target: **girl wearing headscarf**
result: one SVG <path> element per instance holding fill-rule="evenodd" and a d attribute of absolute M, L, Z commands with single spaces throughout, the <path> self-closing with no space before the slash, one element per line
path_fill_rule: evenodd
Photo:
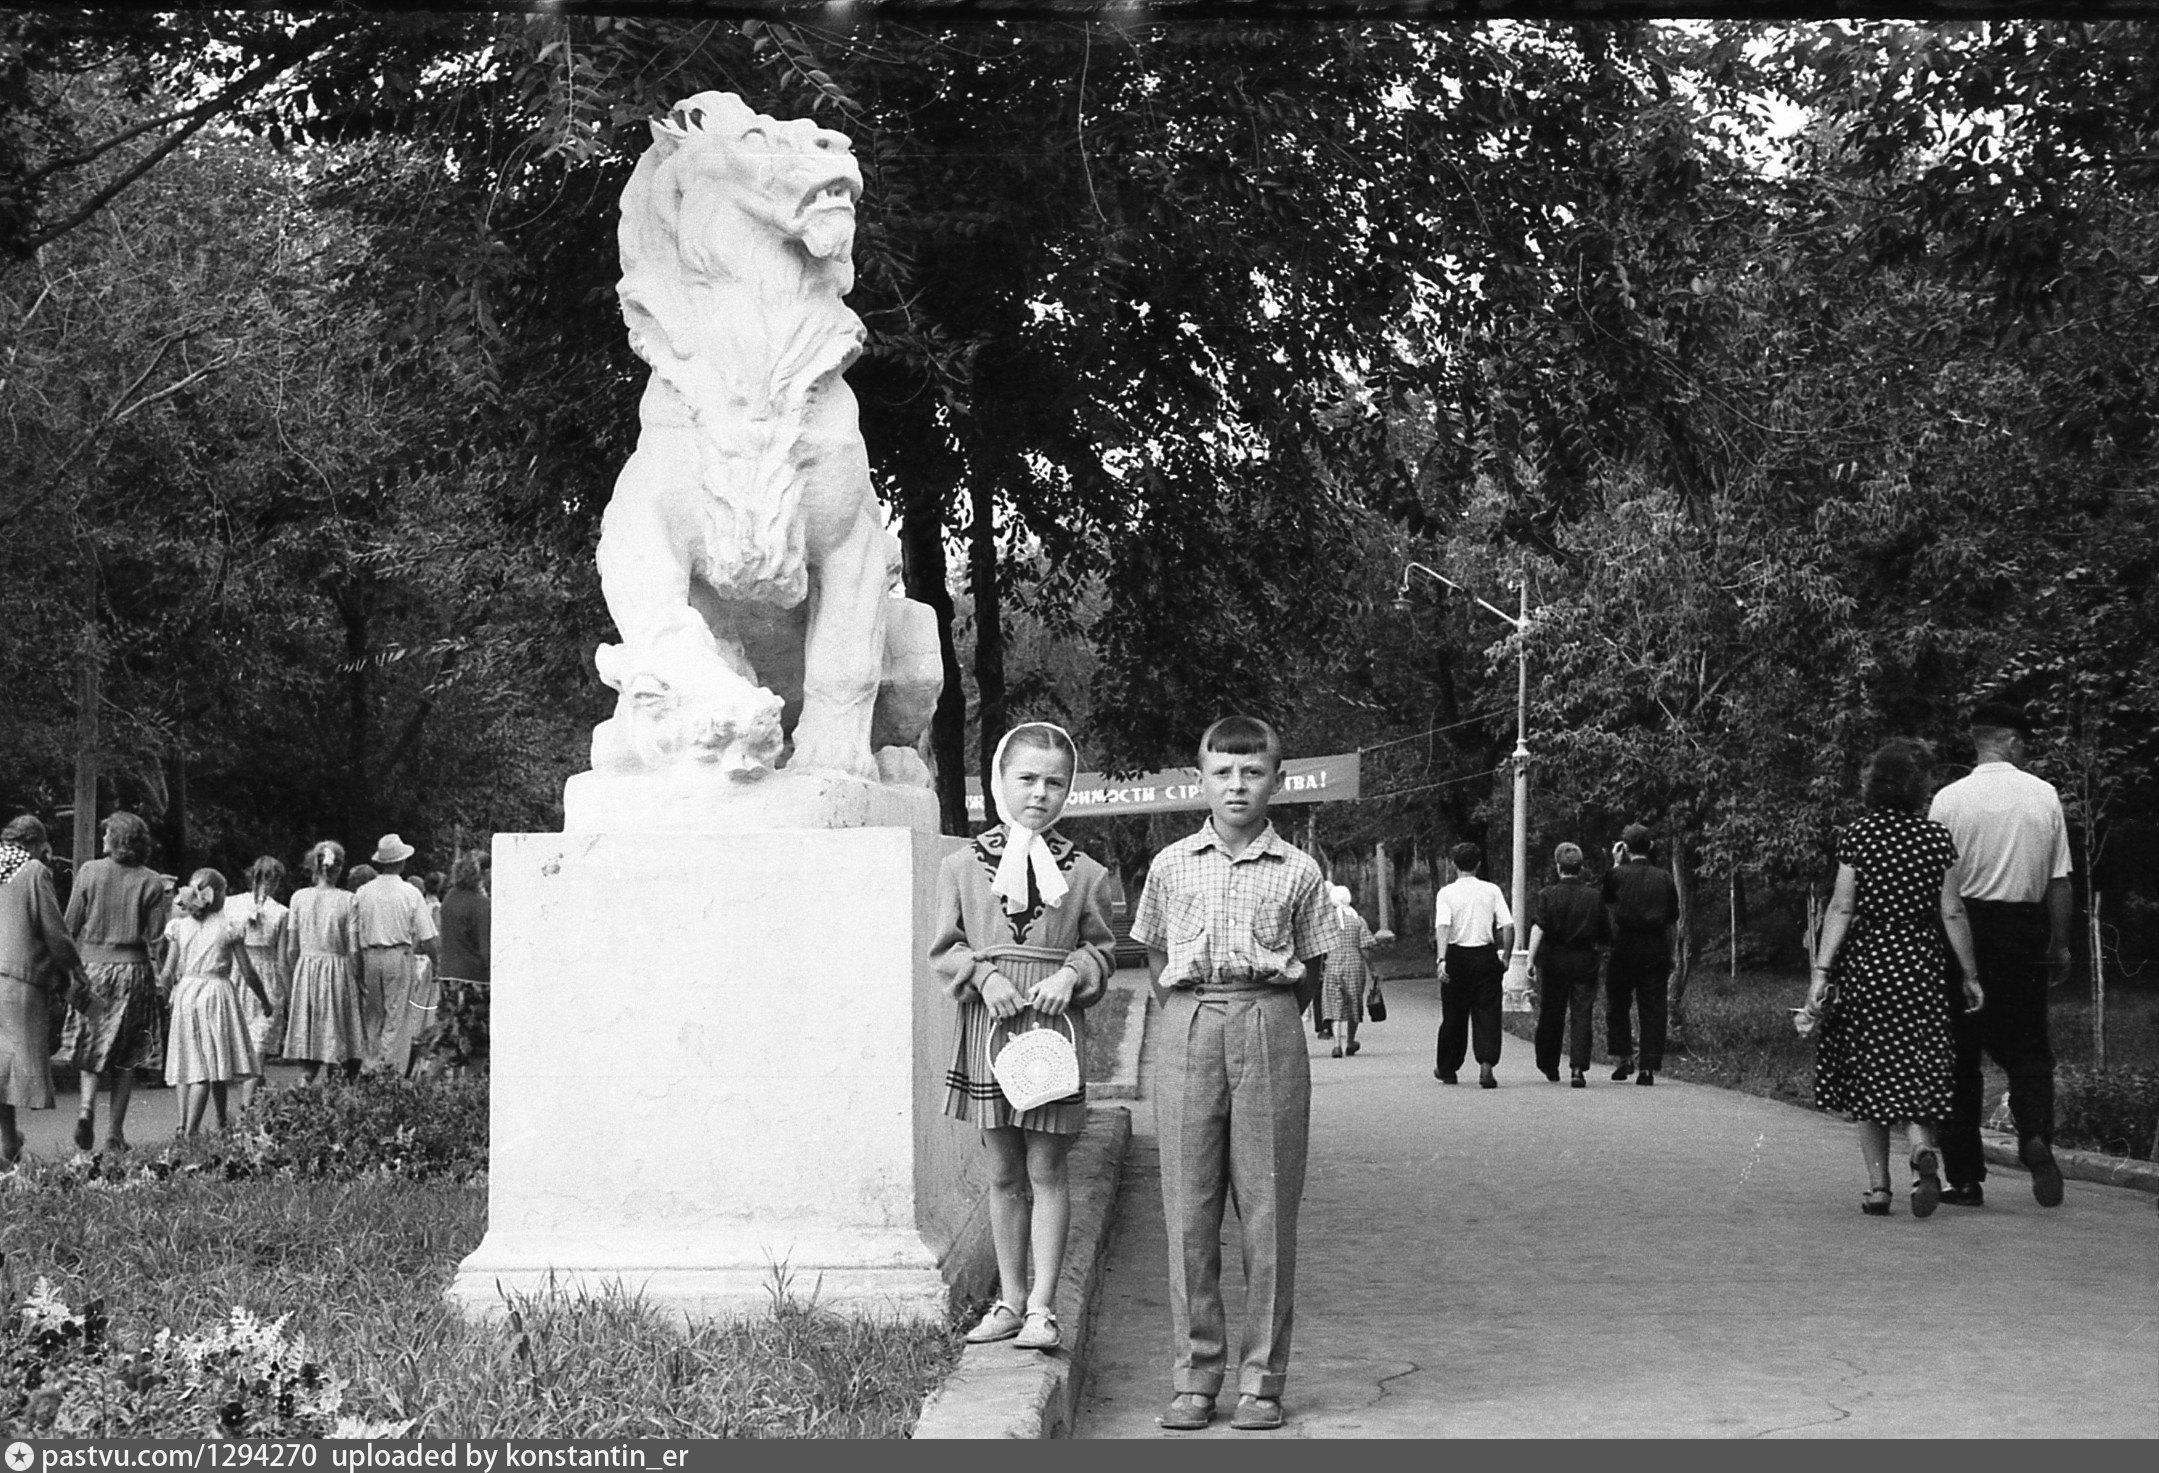
<path fill-rule="evenodd" d="M 1355 1056 L 1361 1046 L 1356 1037 L 1357 1027 L 1365 1016 L 1367 999 L 1373 980 L 1365 955 L 1375 943 L 1374 937 L 1355 908 L 1349 888 L 1338 884 L 1330 886 L 1330 897 L 1336 909 L 1340 938 L 1337 948 L 1327 956 L 1322 995 L 1323 1016 L 1338 1025 L 1332 1057 Z"/>
<path fill-rule="evenodd" d="M 991 1225 L 999 1265 L 1001 1294 L 966 1338 L 971 1344 L 1010 1339 L 1021 1349 L 1050 1349 L 1062 1341 L 1053 1307 L 1070 1217 L 1066 1154 L 1085 1122 L 1085 1090 L 1019 1113 L 1005 1100 L 992 1070 L 993 1048 L 1028 1026 L 1068 1024 L 1086 1069 L 1083 1010 L 1101 997 L 1115 968 L 1106 894 L 1107 871 L 1053 829 L 1077 773 L 1077 749 L 1061 727 L 1027 722 L 1006 733 L 993 757 L 990 791 L 1000 821 L 940 866 L 931 961 L 960 1007 L 956 1049 L 947 1077 L 946 1115 L 979 1125 L 992 1158 Z"/>

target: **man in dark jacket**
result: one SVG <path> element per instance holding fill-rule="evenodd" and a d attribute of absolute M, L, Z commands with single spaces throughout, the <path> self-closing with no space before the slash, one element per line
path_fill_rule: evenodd
<path fill-rule="evenodd" d="M 1672 964 L 1678 912 L 1676 887 L 1669 873 L 1651 863 L 1652 834 L 1645 825 L 1628 824 L 1601 892 L 1612 946 L 1607 977 L 1607 1038 L 1616 1066 L 1611 1078 L 1621 1081 L 1634 1074 L 1638 1085 L 1651 1085 L 1661 1065 L 1667 1030 L 1667 984 Z M 1636 1068 L 1632 1013 L 1638 1003 L 1641 1029 L 1639 1074 Z"/>
<path fill-rule="evenodd" d="M 1527 961 L 1532 975 L 1540 981 L 1539 1013 L 1534 1044 L 1537 1064 L 1548 1079 L 1556 1082 L 1563 1035 L 1567 1039 L 1572 1088 L 1584 1088 L 1590 1059 L 1593 1002 L 1598 972 L 1598 948 L 1607 938 L 1607 922 L 1599 891 L 1583 875 L 1584 855 L 1576 843 L 1562 842 L 1553 853 L 1558 880 L 1538 893 L 1533 904 Z"/>

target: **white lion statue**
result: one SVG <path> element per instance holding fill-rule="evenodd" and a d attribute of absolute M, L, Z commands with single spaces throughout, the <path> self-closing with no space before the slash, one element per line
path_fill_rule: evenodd
<path fill-rule="evenodd" d="M 619 475 L 596 552 L 604 598 L 623 642 L 597 649 L 599 674 L 620 695 L 614 716 L 593 732 L 594 771 L 633 774 L 703 763 L 744 779 L 782 767 L 921 785 L 928 776 L 916 749 L 941 690 L 942 666 L 933 611 L 895 594 L 899 549 L 880 517 L 853 395 L 841 375 L 862 350 L 864 325 L 841 299 L 853 286 L 852 248 L 861 177 L 848 137 L 805 120 L 778 122 L 728 94 L 700 92 L 661 120 L 621 199 L 619 298 L 634 350 L 650 367 L 637 448 Z"/>

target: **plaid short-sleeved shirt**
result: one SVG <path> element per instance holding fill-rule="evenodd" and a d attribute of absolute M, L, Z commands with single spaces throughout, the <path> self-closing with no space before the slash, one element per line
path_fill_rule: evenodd
<path fill-rule="evenodd" d="M 1233 859 L 1208 821 L 1196 834 L 1166 847 L 1155 856 L 1132 928 L 1133 939 L 1169 955 L 1159 981 L 1165 987 L 1273 982 L 1292 987 L 1304 978 L 1303 958 L 1322 957 L 1338 945 L 1338 925 L 1320 869 L 1310 857 L 1280 837 L 1271 824 Z"/>

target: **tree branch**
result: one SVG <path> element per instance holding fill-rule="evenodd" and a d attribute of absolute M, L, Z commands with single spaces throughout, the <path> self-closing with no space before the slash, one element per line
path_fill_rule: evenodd
<path fill-rule="evenodd" d="M 304 62 L 349 31 L 353 23 L 324 21 L 294 37 L 294 42 L 260 62 L 210 100 L 190 110 L 189 121 L 96 193 L 71 215 L 30 236 L 16 248 L 26 257 L 91 219 L 104 206 L 148 172 L 216 116 L 225 113 L 279 75 Z M 96 150 L 102 153 L 109 143 Z"/>

